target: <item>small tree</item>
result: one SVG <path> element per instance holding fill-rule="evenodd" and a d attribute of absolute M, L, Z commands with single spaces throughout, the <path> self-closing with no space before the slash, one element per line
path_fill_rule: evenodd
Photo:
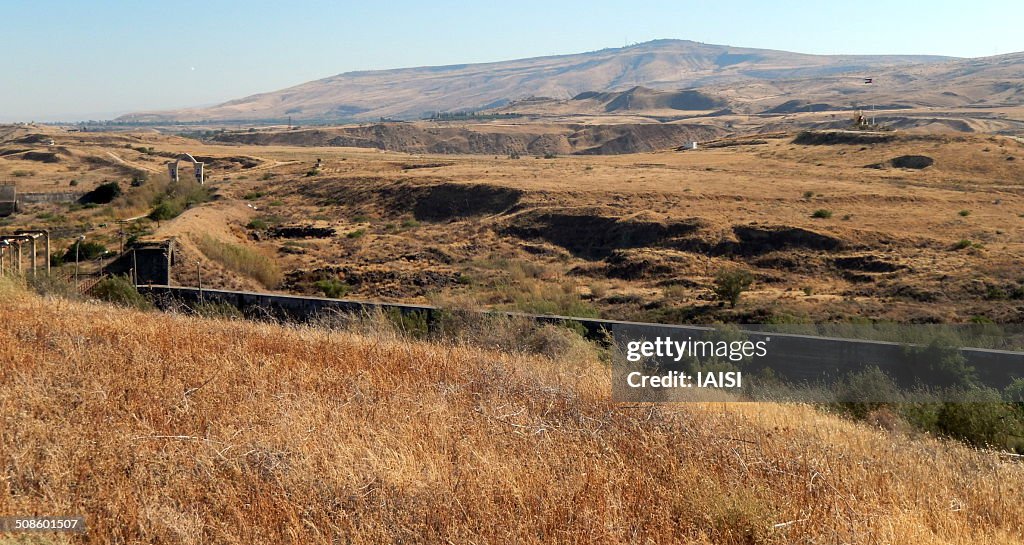
<path fill-rule="evenodd" d="M 88 242 L 76 241 L 68 247 L 59 263 L 74 263 L 76 259 L 76 248 L 77 250 L 77 259 L 84 261 L 96 259 L 106 255 L 109 251 L 104 245 L 96 242 Z M 55 261 L 53 256 L 51 256 L 51 264 Z"/>
<path fill-rule="evenodd" d="M 753 281 L 753 277 L 749 272 L 742 270 L 737 269 L 733 270 L 725 270 L 719 271 L 715 278 L 713 290 L 715 294 L 720 300 L 729 302 L 731 308 L 735 308 L 743 292 L 748 290 Z"/>
<path fill-rule="evenodd" d="M 106 182 L 98 186 L 94 189 L 83 196 L 80 200 L 83 204 L 107 204 L 111 202 L 122 194 L 122 190 L 117 182 Z"/>
<path fill-rule="evenodd" d="M 153 208 L 148 216 L 149 219 L 156 221 L 166 221 L 175 218 L 183 212 L 183 208 L 176 202 L 164 200 L 159 203 Z"/>

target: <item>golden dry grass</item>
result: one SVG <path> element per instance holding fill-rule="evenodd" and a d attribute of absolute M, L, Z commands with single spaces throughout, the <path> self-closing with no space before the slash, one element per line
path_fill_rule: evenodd
<path fill-rule="evenodd" d="M 257 280 L 265 287 L 273 289 L 282 280 L 282 273 L 276 262 L 258 251 L 245 246 L 223 241 L 204 233 L 196 242 L 201 252 L 211 259 L 235 272 Z"/>
<path fill-rule="evenodd" d="M 609 402 L 608 372 L 591 360 L 555 361 L 376 335 L 127 311 L 104 305 L 42 299 L 6 284 L 0 291 L 0 514 L 85 514 L 90 529 L 85 543 L 1016 543 L 1024 531 L 1024 467 L 959 445 L 874 430 L 797 405 L 622 406 Z"/>

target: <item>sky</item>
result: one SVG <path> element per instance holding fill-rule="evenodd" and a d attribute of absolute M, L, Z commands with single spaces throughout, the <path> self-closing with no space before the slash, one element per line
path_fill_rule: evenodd
<path fill-rule="evenodd" d="M 514 2 L 384 1 L 229 1 L 0 0 L 0 122 L 106 119 L 134 111 L 210 105 L 256 93 L 275 90 L 348 71 L 483 62 L 589 51 L 664 38 L 687 39 L 708 43 L 819 54 L 927 54 L 974 57 L 1024 51 L 1024 3 L 1020 0 L 931 1 L 861 0 L 855 4 L 843 2 L 634 0 L 629 2 L 520 0 Z"/>

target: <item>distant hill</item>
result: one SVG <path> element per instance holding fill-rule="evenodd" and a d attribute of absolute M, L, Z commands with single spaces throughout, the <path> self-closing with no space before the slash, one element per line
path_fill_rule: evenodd
<path fill-rule="evenodd" d="M 518 101 L 493 109 L 493 113 L 511 113 L 554 116 L 577 115 L 626 114 L 679 116 L 696 113 L 789 114 L 857 109 L 900 110 L 918 108 L 985 108 L 1024 105 L 1024 52 L 977 59 L 962 59 L 878 68 L 856 74 L 848 73 L 770 80 L 751 79 L 706 85 L 697 89 L 669 91 L 639 87 L 617 92 L 584 92 L 570 99 L 538 98 Z M 865 77 L 870 77 L 873 83 L 865 84 Z"/>
<path fill-rule="evenodd" d="M 974 59 L 957 59 L 943 62 L 884 68 L 868 73 L 874 82 L 866 85 L 863 79 L 846 75 L 832 75 L 770 81 L 750 81 L 729 85 L 713 85 L 701 91 L 719 98 L 748 113 L 790 113 L 831 110 L 873 106 L 879 109 L 934 107 L 940 108 L 1017 106 L 1024 104 L 1024 52 Z"/>
<path fill-rule="evenodd" d="M 435 112 L 493 109 L 530 96 L 566 100 L 586 92 L 603 93 L 629 90 L 637 86 L 663 90 L 732 86 L 791 79 L 825 78 L 841 74 L 860 76 L 895 67 L 927 66 L 952 60 L 948 57 L 893 55 L 810 55 L 780 51 L 715 45 L 682 40 L 659 40 L 631 46 L 585 53 L 476 64 L 350 72 L 277 91 L 250 96 L 211 107 L 128 114 L 118 119 L 129 121 L 259 120 L 292 118 L 296 120 L 365 120 L 382 118 L 417 118 Z M 717 97 L 699 94 L 661 95 L 647 93 L 606 105 L 608 112 L 635 109 L 634 99 L 648 102 L 653 109 L 714 109 L 728 97 L 729 92 Z"/>

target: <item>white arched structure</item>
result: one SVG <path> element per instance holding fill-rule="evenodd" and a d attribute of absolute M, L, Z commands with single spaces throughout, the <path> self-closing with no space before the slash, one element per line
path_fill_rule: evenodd
<path fill-rule="evenodd" d="M 183 153 L 174 160 L 167 163 L 171 181 L 175 182 L 179 181 L 178 170 L 178 163 L 182 161 L 191 162 L 194 166 L 194 173 L 196 181 L 200 184 L 204 184 L 204 163 L 197 161 L 194 157 L 187 153 Z"/>

